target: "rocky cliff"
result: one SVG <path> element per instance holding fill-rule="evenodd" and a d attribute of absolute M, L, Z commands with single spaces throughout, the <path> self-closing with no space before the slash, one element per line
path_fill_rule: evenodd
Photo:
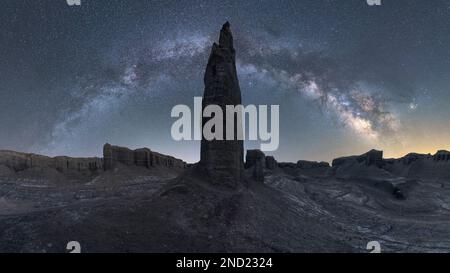
<path fill-rule="evenodd" d="M 152 151 L 147 148 L 142 148 L 134 150 L 125 147 L 115 146 L 108 144 L 105 144 L 103 149 L 104 167 L 105 170 L 112 170 L 119 163 L 130 166 L 140 166 L 148 168 L 155 167 L 180 168 L 186 168 L 186 162 L 171 156 L 165 155 Z"/>
<path fill-rule="evenodd" d="M 117 164 L 122 164 L 128 166 L 139 166 L 147 168 L 157 167 L 166 168 L 173 168 L 182 169 L 186 168 L 186 163 L 179 159 L 152 151 L 147 148 L 132 150 L 124 147 L 114 146 L 105 143 L 103 151 L 103 158 L 96 157 L 76 158 L 64 156 L 51 157 L 29 153 L 23 153 L 5 150 L 0 150 L 0 176 L 10 175 L 19 172 L 30 170 L 53 170 L 63 174 L 77 174 L 92 175 L 97 173 L 114 169 Z"/>

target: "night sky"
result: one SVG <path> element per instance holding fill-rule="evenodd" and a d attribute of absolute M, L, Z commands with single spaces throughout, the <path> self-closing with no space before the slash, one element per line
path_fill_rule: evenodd
<path fill-rule="evenodd" d="M 105 142 L 132 148 L 145 147 L 193 162 L 199 159 L 199 141 L 177 142 L 171 139 L 170 129 L 175 119 L 170 117 L 171 108 L 177 104 L 193 105 L 193 97 L 203 95 L 203 74 L 212 43 L 217 40 L 221 25 L 228 20 L 235 38 L 238 72 L 244 104 L 280 104 L 280 145 L 277 151 L 270 153 L 280 161 L 295 161 L 301 159 L 328 161 L 337 156 L 360 154 L 374 148 L 385 150 L 385 157 L 398 157 L 410 152 L 433 153 L 440 149 L 450 149 L 450 0 L 382 0 L 382 6 L 368 6 L 365 0 L 219 1 L 82 0 L 81 6 L 69 7 L 64 0 L 2 0 L 0 6 L 0 148 L 49 155 L 100 156 Z M 246 149 L 259 147 L 259 142 L 246 142 Z"/>

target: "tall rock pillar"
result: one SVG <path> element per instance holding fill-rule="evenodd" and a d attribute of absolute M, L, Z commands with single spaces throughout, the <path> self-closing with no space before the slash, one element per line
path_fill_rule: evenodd
<path fill-rule="evenodd" d="M 233 38 L 230 29 L 230 25 L 227 21 L 223 26 L 220 32 L 219 44 L 213 43 L 212 50 L 208 62 L 204 78 L 205 87 L 204 92 L 202 109 L 212 104 L 220 106 L 222 108 L 224 120 L 223 127 L 223 140 L 208 140 L 202 137 L 201 146 L 201 158 L 200 163 L 207 172 L 209 180 L 213 183 L 235 188 L 240 184 L 242 179 L 244 166 L 243 161 L 243 140 L 237 140 L 237 126 L 242 126 L 242 121 L 237 119 L 237 115 L 235 115 L 234 130 L 235 140 L 226 140 L 226 105 L 241 105 L 241 94 L 237 74 L 235 60 L 235 50 L 233 46 Z M 211 118 L 202 118 L 203 126 Z"/>

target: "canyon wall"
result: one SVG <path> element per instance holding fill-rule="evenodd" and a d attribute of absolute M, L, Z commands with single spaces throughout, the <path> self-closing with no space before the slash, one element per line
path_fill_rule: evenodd
<path fill-rule="evenodd" d="M 103 150 L 104 170 L 109 170 L 113 169 L 119 163 L 129 166 L 140 166 L 148 168 L 155 167 L 180 168 L 186 168 L 187 164 L 183 161 L 174 157 L 154 152 L 147 148 L 143 148 L 134 150 L 124 147 L 114 146 L 107 143 L 104 146 Z"/>

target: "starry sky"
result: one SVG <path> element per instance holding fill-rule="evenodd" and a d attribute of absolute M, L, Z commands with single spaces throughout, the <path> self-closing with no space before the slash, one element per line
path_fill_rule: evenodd
<path fill-rule="evenodd" d="M 244 104 L 280 104 L 280 145 L 278 150 L 270 153 L 280 161 L 295 161 L 301 159 L 329 161 L 339 156 L 363 153 L 372 148 L 385 150 L 385 157 L 400 157 L 410 152 L 433 153 L 440 149 L 450 149 L 450 0 L 382 0 L 382 6 L 368 6 L 365 0 L 220 1 L 178 0 L 82 0 L 81 6 L 68 6 L 65 0 L 2 0 L 0 6 L 0 148 L 51 155 L 88 156 L 101 156 L 103 144 L 107 142 L 132 148 L 145 147 L 193 162 L 198 161 L 200 143 L 196 141 L 175 142 L 169 132 L 175 119 L 170 116 L 171 108 L 178 104 L 193 105 L 193 97 L 203 95 L 203 75 L 212 43 L 218 40 L 219 29 L 226 20 L 230 22 L 235 41 L 238 73 Z M 246 141 L 245 149 L 260 147 L 258 141 Z"/>

